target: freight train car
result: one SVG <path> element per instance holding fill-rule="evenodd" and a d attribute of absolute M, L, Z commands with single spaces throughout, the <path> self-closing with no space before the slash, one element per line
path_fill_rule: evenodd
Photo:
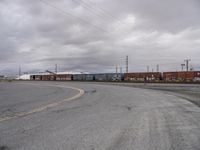
<path fill-rule="evenodd" d="M 30 76 L 30 80 L 47 81 L 71 81 L 69 80 L 78 81 L 121 81 L 125 80 L 126 81 L 145 82 L 145 81 L 154 82 L 162 81 L 167 82 L 192 82 L 200 82 L 200 71 L 183 71 L 179 72 L 162 72 L 164 73 L 158 72 L 145 72 L 127 73 L 123 74 L 119 73 L 120 74 L 114 73 L 110 73 L 90 74 L 44 74 L 38 74 L 32 75 Z"/>
<path fill-rule="evenodd" d="M 122 73 L 107 73 L 106 76 L 107 81 L 123 81 L 124 79 L 124 74 Z"/>
<path fill-rule="evenodd" d="M 56 80 L 59 81 L 59 80 L 62 81 L 68 81 L 72 80 L 72 75 L 70 74 L 56 74 L 55 77 L 56 75 Z"/>
<path fill-rule="evenodd" d="M 42 80 L 42 75 L 31 75 L 30 78 L 30 80 Z"/>
<path fill-rule="evenodd" d="M 195 81 L 196 83 L 196 81 L 200 82 L 200 71 L 195 71 L 194 76 L 195 74 L 193 81 Z"/>
<path fill-rule="evenodd" d="M 106 74 L 94 74 L 94 80 L 97 81 L 107 81 L 107 79 Z"/>
<path fill-rule="evenodd" d="M 92 74 L 74 74 L 72 78 L 74 78 L 71 80 L 76 81 L 94 81 L 95 79 L 94 75 Z"/>
<path fill-rule="evenodd" d="M 122 81 L 124 76 L 123 74 L 119 73 L 107 73 L 103 74 L 94 74 L 94 80 L 97 81 Z"/>
<path fill-rule="evenodd" d="M 163 80 L 167 82 L 170 81 L 174 81 L 178 80 L 178 72 L 163 72 Z"/>
<path fill-rule="evenodd" d="M 76 81 L 119 81 L 123 80 L 124 75 L 123 74 L 109 73 L 103 73 L 99 74 L 74 74 L 73 76 L 73 80 Z"/>
<path fill-rule="evenodd" d="M 167 82 L 174 81 L 186 82 L 199 81 L 200 79 L 200 71 L 182 71 L 180 72 L 163 72 L 163 80 Z"/>
<path fill-rule="evenodd" d="M 75 81 L 85 81 L 86 79 L 86 74 L 75 74 L 72 76 L 72 80 Z"/>
<path fill-rule="evenodd" d="M 142 81 L 140 82 L 149 81 L 160 81 L 162 78 L 162 73 L 158 72 L 139 72 L 135 73 L 125 73 L 124 76 L 124 80 L 127 81 Z"/>
<path fill-rule="evenodd" d="M 56 76 L 52 75 L 31 75 L 30 79 L 32 80 L 45 81 L 51 81 L 56 80 Z"/>
<path fill-rule="evenodd" d="M 30 80 L 46 81 L 53 81 L 58 80 L 56 81 L 62 80 L 67 81 L 72 80 L 72 75 L 70 74 L 55 74 L 57 75 L 51 74 L 45 74 L 41 75 L 32 75 L 30 76 Z"/>
<path fill-rule="evenodd" d="M 45 81 L 52 81 L 56 80 L 56 76 L 54 75 L 42 75 L 42 80 Z"/>
<path fill-rule="evenodd" d="M 95 79 L 94 75 L 92 74 L 86 74 L 86 81 L 94 81 Z"/>

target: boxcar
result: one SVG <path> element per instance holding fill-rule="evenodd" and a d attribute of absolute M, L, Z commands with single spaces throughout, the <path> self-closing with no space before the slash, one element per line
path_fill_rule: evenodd
<path fill-rule="evenodd" d="M 72 78 L 73 81 L 85 81 L 86 79 L 86 74 L 74 74 Z"/>
<path fill-rule="evenodd" d="M 60 81 L 58 80 L 63 81 L 68 81 L 72 80 L 72 75 L 70 74 L 57 74 L 56 76 L 56 80 L 57 80 Z"/>
<path fill-rule="evenodd" d="M 122 81 L 123 79 L 123 74 L 119 73 L 107 73 L 106 76 L 106 80 L 109 81 Z"/>
<path fill-rule="evenodd" d="M 107 81 L 107 79 L 106 74 L 94 74 L 94 80 L 97 81 Z"/>
<path fill-rule="evenodd" d="M 198 71 L 181 71 L 179 72 L 163 72 L 163 77 L 164 81 L 186 81 L 190 82 L 198 79 L 199 77 L 200 79 L 200 72 Z"/>
<path fill-rule="evenodd" d="M 161 80 L 162 74 L 159 72 L 138 72 L 136 73 L 125 73 L 124 76 L 124 80 L 127 81 L 157 81 Z"/>

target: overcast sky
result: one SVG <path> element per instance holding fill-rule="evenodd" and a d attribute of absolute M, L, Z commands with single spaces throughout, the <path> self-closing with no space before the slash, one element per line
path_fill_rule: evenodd
<path fill-rule="evenodd" d="M 174 71 L 181 70 L 181 64 L 184 63 L 184 59 L 191 59 L 190 65 L 196 70 L 200 70 L 200 0 L 0 0 L 0 74 L 6 74 L 17 73 L 20 64 L 23 72 L 35 72 L 48 70 L 54 70 L 56 63 L 60 71 L 75 71 L 98 72 L 114 72 L 116 64 L 125 67 L 125 56 L 129 55 L 129 71 L 147 71 L 147 64 L 152 69 L 156 70 L 156 65 L 159 64 L 161 71 Z"/>

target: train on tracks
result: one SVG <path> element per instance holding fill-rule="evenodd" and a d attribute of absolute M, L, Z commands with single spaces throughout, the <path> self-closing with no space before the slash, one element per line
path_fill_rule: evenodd
<path fill-rule="evenodd" d="M 58 74 L 54 73 L 44 74 L 33 74 L 30 76 L 30 80 L 45 81 L 92 81 L 118 81 L 137 82 L 200 82 L 200 71 L 177 71 L 175 72 L 142 72 L 122 73 L 109 73 L 89 74 Z"/>

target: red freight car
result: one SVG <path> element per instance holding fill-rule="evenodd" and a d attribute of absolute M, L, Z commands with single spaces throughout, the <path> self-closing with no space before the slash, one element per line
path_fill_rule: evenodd
<path fill-rule="evenodd" d="M 72 80 L 72 75 L 70 74 L 57 74 L 56 76 L 56 80 L 59 80 L 68 81 Z"/>
<path fill-rule="evenodd" d="M 31 75 L 31 80 L 35 80 L 48 81 L 60 80 L 65 81 L 63 80 L 67 81 L 72 79 L 72 75 L 70 74 L 51 74 L 47 75 Z"/>
<path fill-rule="evenodd" d="M 125 73 L 124 76 L 124 80 L 127 81 L 146 81 L 144 80 L 149 81 L 159 81 L 161 78 L 161 73 L 159 72 L 139 72 L 135 73 Z"/>
<path fill-rule="evenodd" d="M 182 71 L 180 72 L 163 72 L 163 79 L 166 81 L 192 81 L 200 79 L 200 71 Z"/>
<path fill-rule="evenodd" d="M 178 72 L 163 72 L 163 80 L 166 81 L 176 81 L 178 78 Z"/>

